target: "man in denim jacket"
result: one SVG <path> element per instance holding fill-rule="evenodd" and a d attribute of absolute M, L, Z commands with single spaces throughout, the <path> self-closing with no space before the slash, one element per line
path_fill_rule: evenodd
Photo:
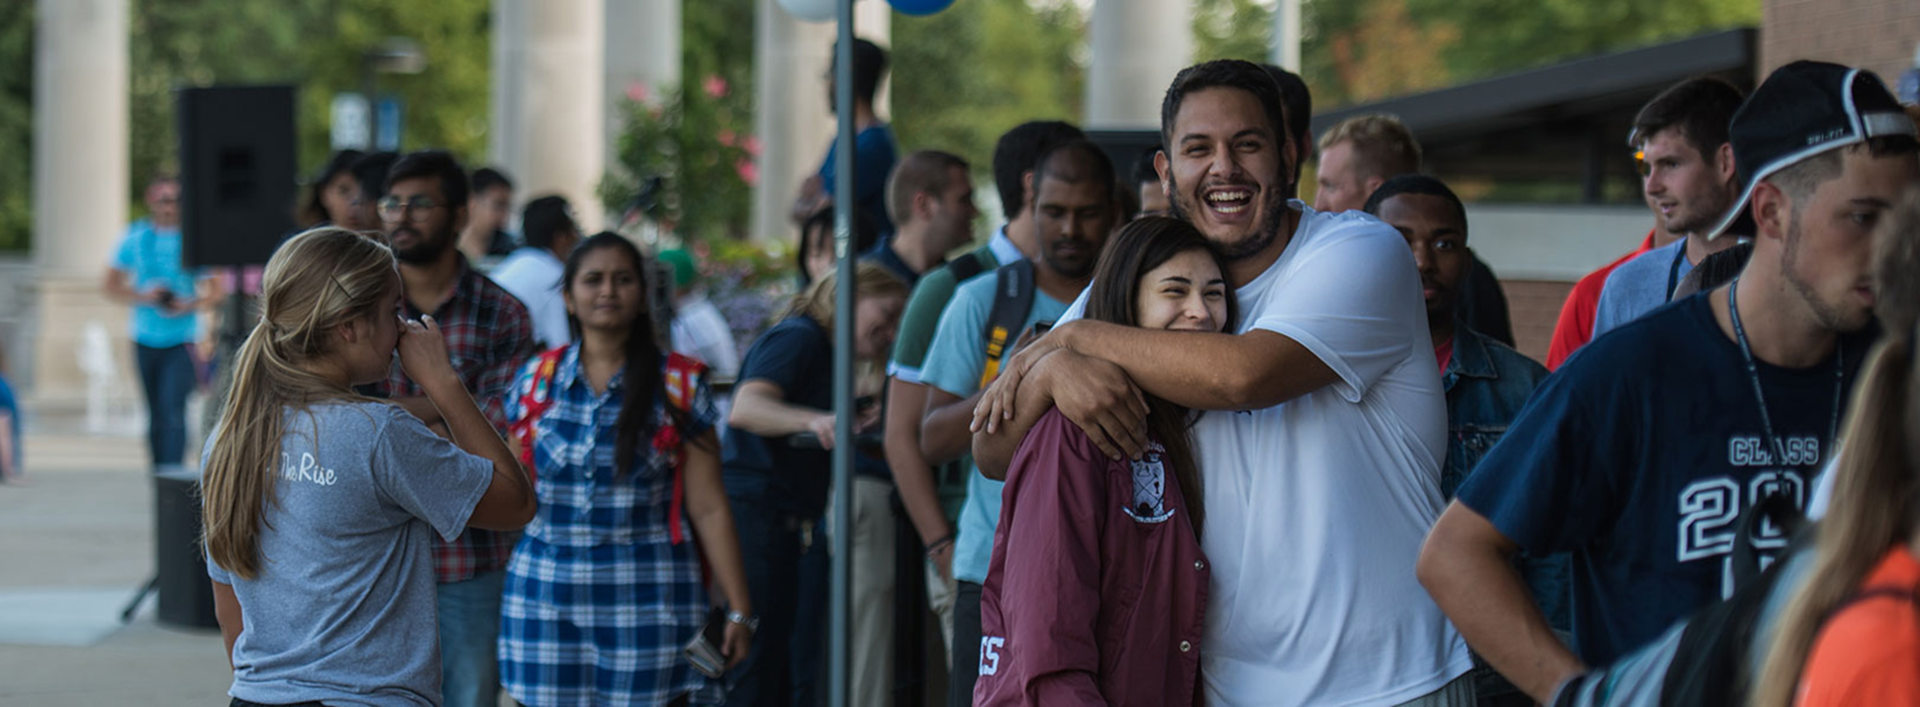
<path fill-rule="evenodd" d="M 1497 443 L 1538 383 L 1549 374 L 1540 364 L 1455 319 L 1460 288 L 1472 266 L 1464 207 L 1456 195 L 1438 179 L 1410 173 L 1386 181 L 1371 195 L 1364 209 L 1400 231 L 1411 247 L 1421 276 L 1431 335 L 1447 399 L 1448 447 L 1440 483 L 1443 496 L 1450 500 L 1487 451 Z M 1570 624 L 1567 557 L 1555 556 L 1544 558 L 1522 558 L 1519 564 L 1537 603 L 1555 629 L 1568 632 Z M 1489 669 L 1478 687 L 1482 699 L 1507 693 L 1525 699 Z"/>

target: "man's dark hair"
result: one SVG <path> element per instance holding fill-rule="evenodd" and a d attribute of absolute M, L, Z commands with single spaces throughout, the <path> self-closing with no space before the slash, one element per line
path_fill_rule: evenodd
<path fill-rule="evenodd" d="M 1655 134 L 1676 126 L 1689 145 L 1710 161 L 1719 147 L 1729 141 L 1729 128 L 1733 115 L 1744 101 L 1740 90 L 1724 80 L 1712 77 L 1696 77 L 1684 80 L 1666 89 L 1647 103 L 1633 119 L 1630 143 L 1637 149 Z"/>
<path fill-rule="evenodd" d="M 550 195 L 534 199 L 525 206 L 522 212 L 522 231 L 526 246 L 550 250 L 557 235 L 576 227 L 567 201 L 559 195 Z"/>
<path fill-rule="evenodd" d="M 1034 170 L 1033 189 L 1037 197 L 1045 180 L 1057 180 L 1075 184 L 1091 182 L 1102 185 L 1110 199 L 1117 179 L 1111 161 L 1104 151 L 1090 141 L 1078 140 L 1057 146 L 1043 154 L 1037 162 Z"/>
<path fill-rule="evenodd" d="M 855 100 L 871 103 L 887 67 L 888 58 L 886 52 L 874 43 L 863 38 L 854 37 L 852 51 L 852 73 L 853 81 L 852 88 Z M 830 62 L 830 72 L 837 68 L 832 62 L 838 60 L 837 41 Z"/>
<path fill-rule="evenodd" d="M 450 208 L 465 207 L 469 197 L 469 187 L 466 171 L 450 153 L 439 150 L 426 150 L 409 153 L 399 158 L 388 173 L 383 188 L 383 195 L 395 182 L 422 177 L 435 177 L 439 180 L 442 197 Z"/>
<path fill-rule="evenodd" d="M 387 177 L 398 156 L 395 152 L 383 151 L 364 155 L 353 163 L 350 170 L 355 180 L 360 186 L 364 198 L 369 201 L 376 200 L 386 193 Z"/>
<path fill-rule="evenodd" d="M 511 190 L 513 186 L 512 182 L 503 172 L 491 167 L 483 167 L 473 171 L 471 178 L 471 189 L 474 194 L 479 194 L 498 186 Z"/>
<path fill-rule="evenodd" d="M 1023 175 L 1034 170 L 1040 156 L 1062 144 L 1085 139 L 1085 134 L 1078 128 L 1063 121 L 1032 121 L 1017 126 L 1003 135 L 997 143 L 993 157 L 993 166 L 995 185 L 1005 214 L 1010 218 L 1021 210 L 1024 198 Z"/>
<path fill-rule="evenodd" d="M 1246 91 L 1254 95 L 1265 111 L 1276 139 L 1291 140 L 1294 133 L 1290 128 L 1280 90 L 1272 76 L 1259 65 L 1249 62 L 1231 59 L 1210 61 L 1188 67 L 1176 75 L 1166 92 L 1162 104 L 1161 117 L 1162 141 L 1164 145 L 1177 146 L 1177 141 L 1173 131 L 1178 112 L 1186 97 L 1193 92 L 1211 88 L 1232 88 Z"/>
<path fill-rule="evenodd" d="M 1310 91 L 1301 76 L 1275 65 L 1262 63 L 1261 68 L 1266 70 L 1279 89 L 1297 152 L 1296 172 L 1309 156 L 1313 147 L 1311 124 L 1312 102 Z"/>
<path fill-rule="evenodd" d="M 1133 164 L 1131 173 L 1132 181 L 1131 185 L 1137 189 L 1140 185 L 1150 183 L 1158 184 L 1160 180 L 1155 164 L 1156 155 L 1162 151 L 1162 147 L 1156 145 L 1145 149 L 1139 154 Z"/>
<path fill-rule="evenodd" d="M 1462 226 L 1461 235 L 1464 240 L 1467 236 L 1467 219 L 1463 203 L 1456 194 L 1441 181 L 1433 177 L 1420 174 L 1403 174 L 1389 179 L 1374 191 L 1363 207 L 1364 212 L 1378 217 L 1381 205 L 1387 200 L 1396 196 L 1409 194 L 1437 196 L 1450 203 L 1454 208 Z"/>

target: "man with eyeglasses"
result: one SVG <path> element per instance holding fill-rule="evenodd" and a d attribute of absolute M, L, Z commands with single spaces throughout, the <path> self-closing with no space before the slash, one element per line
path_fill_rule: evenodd
<path fill-rule="evenodd" d="M 405 292 L 401 315 L 412 321 L 430 314 L 440 326 L 459 376 L 491 423 L 504 434 L 503 402 L 516 369 L 535 352 L 532 321 L 527 309 L 512 294 L 472 268 L 455 244 L 468 216 L 468 178 L 463 168 L 445 151 L 424 151 L 407 154 L 394 163 L 376 207 L 397 260 Z M 516 540 L 515 534 L 468 529 L 453 543 L 434 537 L 443 692 L 446 707 L 495 707 L 499 683 L 496 649 L 505 566 Z M 444 431 L 436 408 L 396 362 L 387 381 L 372 386 L 372 394 L 385 395 L 439 431 Z"/>
<path fill-rule="evenodd" d="M 1665 222 L 1666 231 L 1680 237 L 1668 246 L 1655 248 L 1620 265 L 1607 278 L 1594 314 L 1592 339 L 1632 321 L 1670 301 L 1682 278 L 1709 255 L 1733 246 L 1735 238 L 1709 240 L 1707 231 L 1736 199 L 1734 156 L 1727 129 L 1744 96 L 1725 80 L 1703 77 L 1684 80 L 1652 99 L 1636 116 L 1629 141 L 1638 152 L 1645 196 L 1655 208 L 1657 218 Z"/>
<path fill-rule="evenodd" d="M 107 271 L 104 288 L 110 299 L 132 307 L 130 329 L 149 414 L 148 444 L 154 473 L 181 472 L 186 446 L 186 402 L 197 381 L 191 347 L 199 332 L 199 311 L 217 303 L 221 296 L 210 274 L 183 266 L 180 221 L 180 182 L 171 176 L 154 177 L 146 189 L 145 200 L 150 215 L 130 225 Z"/>

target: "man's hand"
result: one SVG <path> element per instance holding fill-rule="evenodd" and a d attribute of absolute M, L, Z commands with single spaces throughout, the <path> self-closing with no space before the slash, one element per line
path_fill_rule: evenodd
<path fill-rule="evenodd" d="M 1023 381 L 1037 372 L 1044 371 L 1054 405 L 1064 415 L 1082 429 L 1100 449 L 1114 459 L 1137 458 L 1146 448 L 1145 418 L 1148 411 L 1143 393 L 1116 364 L 1099 359 L 1084 356 L 1054 344 L 1059 340 L 1051 334 L 1036 342 L 1012 360 L 998 378 L 984 391 L 975 409 L 971 430 L 977 433 L 984 429 L 990 435 L 998 432 L 1002 421 L 1014 419 L 1014 404 Z"/>
<path fill-rule="evenodd" d="M 808 431 L 815 435 L 824 450 L 833 450 L 835 443 L 835 434 L 836 420 L 832 414 L 821 414 L 813 417 L 806 423 Z"/>
<path fill-rule="evenodd" d="M 949 583 L 953 581 L 952 567 L 955 543 L 949 540 L 940 548 L 928 554 L 928 561 L 932 563 L 942 581 Z"/>
<path fill-rule="evenodd" d="M 998 432 L 1003 421 L 1013 419 L 1015 415 L 1014 402 L 1018 398 L 1019 388 L 1025 377 L 1039 361 L 1062 348 L 1059 344 L 1062 335 L 1050 333 L 1021 347 L 1007 358 L 998 377 L 981 393 L 969 426 L 969 431 L 977 433 L 983 430 L 990 434 Z"/>
<path fill-rule="evenodd" d="M 1068 350 L 1060 350 L 1043 362 L 1055 407 L 1067 418 L 1081 428 L 1100 449 L 1114 459 L 1138 459 L 1145 451 L 1147 445 L 1145 420 L 1148 410 L 1143 393 L 1118 366 L 1105 360 L 1083 356 Z"/>

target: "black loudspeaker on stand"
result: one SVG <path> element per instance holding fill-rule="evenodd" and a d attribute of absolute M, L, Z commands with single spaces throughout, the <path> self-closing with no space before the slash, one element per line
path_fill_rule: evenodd
<path fill-rule="evenodd" d="M 236 288 L 244 281 L 242 267 L 265 264 L 285 235 L 294 228 L 292 215 L 297 193 L 295 92 L 292 86 L 225 86 L 178 89 L 176 109 L 180 162 L 183 258 L 188 267 L 230 266 Z M 157 619 L 185 627 L 218 627 L 201 542 L 201 520 L 198 476 L 190 474 L 155 475 L 155 573 L 122 612 L 122 621 L 130 620 L 146 595 L 159 591 Z M 247 329 L 245 295 L 230 297 L 223 342 L 237 345 Z M 223 346 L 220 355 L 230 355 L 234 346 Z"/>

